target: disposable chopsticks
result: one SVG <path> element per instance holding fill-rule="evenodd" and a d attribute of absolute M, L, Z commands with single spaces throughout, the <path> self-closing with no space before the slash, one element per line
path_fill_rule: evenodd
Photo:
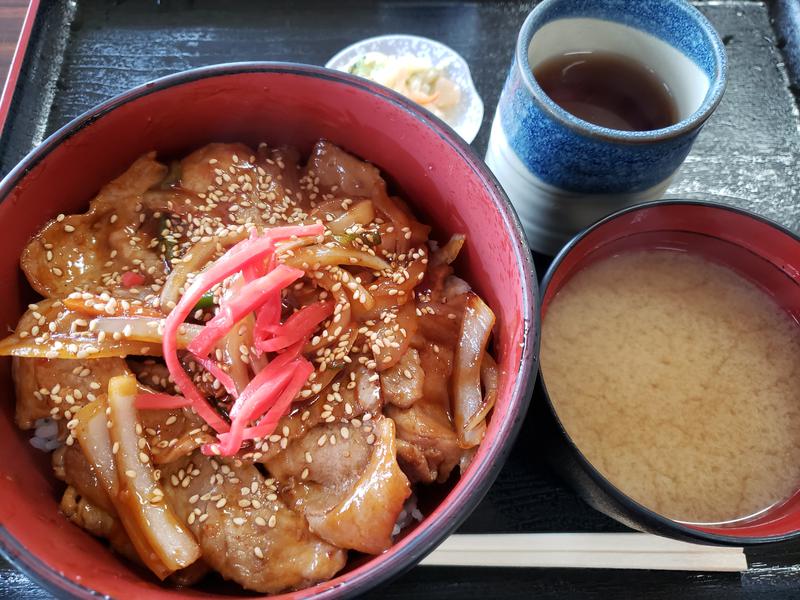
<path fill-rule="evenodd" d="M 554 534 L 472 534 L 454 535 L 449 538 L 420 564 L 432 566 L 538 567 L 571 568 L 645 569 L 732 572 L 746 571 L 747 564 L 743 549 L 738 547 L 714 547 L 677 541 L 648 534 L 634 533 L 558 533 Z"/>

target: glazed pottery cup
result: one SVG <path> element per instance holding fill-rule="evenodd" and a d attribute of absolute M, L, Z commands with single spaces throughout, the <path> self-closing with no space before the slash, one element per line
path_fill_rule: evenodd
<path fill-rule="evenodd" d="M 519 34 L 514 57 L 493 122 L 486 160 L 515 206 L 533 250 L 552 255 L 578 231 L 601 217 L 631 204 L 659 197 L 689 152 L 697 134 L 717 106 L 725 89 L 727 68 L 724 46 L 712 26 L 698 10 L 681 0 L 544 0 L 528 15 Z M 587 122 L 562 109 L 547 96 L 534 77 L 533 70 L 544 61 L 555 56 L 582 51 L 608 52 L 632 58 L 650 68 L 671 90 L 680 120 L 669 127 L 648 131 L 626 131 L 611 129 Z"/>

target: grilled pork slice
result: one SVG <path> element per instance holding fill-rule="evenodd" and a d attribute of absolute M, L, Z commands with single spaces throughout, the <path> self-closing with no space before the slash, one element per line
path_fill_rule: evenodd
<path fill-rule="evenodd" d="M 118 358 L 85 359 L 76 360 L 14 357 L 12 363 L 12 373 L 16 386 L 16 423 L 22 429 L 32 429 L 37 419 L 51 417 L 65 423 L 71 420 L 86 403 L 97 398 L 105 397 L 109 378 L 128 373 L 124 359 Z"/>
<path fill-rule="evenodd" d="M 65 491 L 60 504 L 60 510 L 71 522 L 97 537 L 107 539 L 116 551 L 133 562 L 140 563 L 139 557 L 128 536 L 117 517 L 91 503 L 89 499 L 85 498 L 73 487 L 69 486 Z"/>
<path fill-rule="evenodd" d="M 93 504 L 90 498 L 84 495 L 76 487 L 69 486 L 65 491 L 60 504 L 61 512 L 73 523 L 96 537 L 108 540 L 112 548 L 121 555 L 135 563 L 141 564 L 138 554 L 112 508 L 108 511 Z M 175 572 L 168 578 L 169 582 L 177 586 L 187 586 L 196 584 L 209 572 L 209 568 L 201 559 L 186 568 Z"/>
<path fill-rule="evenodd" d="M 406 410 L 391 406 L 386 407 L 386 413 L 394 420 L 397 430 L 398 461 L 406 474 L 412 482 L 432 483 L 447 481 L 454 467 L 460 463 L 464 451 L 460 447 L 447 413 L 434 403 L 421 401 Z"/>
<path fill-rule="evenodd" d="M 378 169 L 374 166 L 351 155 L 332 143 L 321 140 L 315 146 L 309 159 L 307 167 L 308 172 L 316 182 L 321 192 L 326 193 L 334 193 L 348 197 L 372 198 L 383 192 L 385 185 Z"/>
<path fill-rule="evenodd" d="M 381 417 L 363 423 L 357 419 L 345 424 L 325 424 L 312 429 L 304 436 L 296 440 L 283 452 L 268 462 L 268 469 L 283 483 L 282 490 L 291 501 L 296 509 L 303 512 L 313 532 L 333 544 L 371 554 L 381 553 L 391 545 L 391 534 L 404 503 L 411 493 L 409 482 L 397 464 L 393 421 Z"/>
<path fill-rule="evenodd" d="M 165 268 L 156 248 L 150 244 L 158 234 L 152 224 L 158 219 L 145 219 L 141 195 L 165 176 L 167 168 L 155 160 L 155 152 L 142 156 L 123 174 L 105 186 L 91 203 L 86 213 L 53 219 L 38 232 L 25 248 L 21 257 L 21 266 L 32 287 L 45 297 L 63 297 L 77 289 L 90 292 L 99 292 L 120 287 L 122 273 L 129 270 L 139 273 L 148 285 L 157 277 L 165 275 Z"/>
<path fill-rule="evenodd" d="M 419 352 L 415 349 L 410 347 L 402 356 L 398 363 L 380 374 L 381 385 L 386 403 L 390 403 L 402 408 L 408 408 L 423 396 L 424 382 L 425 373 L 422 369 Z"/>
<path fill-rule="evenodd" d="M 278 497 L 274 480 L 265 478 L 254 465 L 235 460 L 228 463 L 216 458 L 209 458 L 197 452 L 190 457 L 185 457 L 162 467 L 162 478 L 167 498 L 176 514 L 186 522 L 201 546 L 203 560 L 222 575 L 248 589 L 263 593 L 276 593 L 286 590 L 303 588 L 332 577 L 345 565 L 347 552 L 322 540 L 310 531 L 304 519 L 286 506 Z"/>
<path fill-rule="evenodd" d="M 52 457 L 52 464 L 56 477 L 67 484 L 80 496 L 99 509 L 111 516 L 116 518 L 116 510 L 106 491 L 93 468 L 80 448 L 79 444 L 76 443 L 68 446 L 64 445 L 54 451 Z"/>

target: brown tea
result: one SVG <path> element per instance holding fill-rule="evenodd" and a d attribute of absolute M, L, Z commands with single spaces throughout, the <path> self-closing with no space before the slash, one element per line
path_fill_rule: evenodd
<path fill-rule="evenodd" d="M 616 53 L 587 51 L 583 52 L 571 52 L 545 60 L 534 69 L 534 76 L 547 95 L 562 108 L 581 119 L 603 127 L 628 131 L 647 131 L 667 127 L 679 121 L 677 107 L 668 85 L 646 66 L 628 57 Z"/>

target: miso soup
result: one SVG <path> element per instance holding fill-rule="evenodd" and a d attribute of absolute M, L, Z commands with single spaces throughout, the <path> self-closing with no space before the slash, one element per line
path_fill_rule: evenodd
<path fill-rule="evenodd" d="M 698 257 L 672 251 L 638 251 L 600 260 L 574 275 L 553 299 L 543 320 L 541 366 L 548 393 L 568 434 L 592 464 L 627 495 L 660 514 L 681 521 L 700 523 L 728 522 L 750 516 L 790 497 L 800 486 L 800 331 L 797 324 L 761 289 L 729 269 Z"/>

